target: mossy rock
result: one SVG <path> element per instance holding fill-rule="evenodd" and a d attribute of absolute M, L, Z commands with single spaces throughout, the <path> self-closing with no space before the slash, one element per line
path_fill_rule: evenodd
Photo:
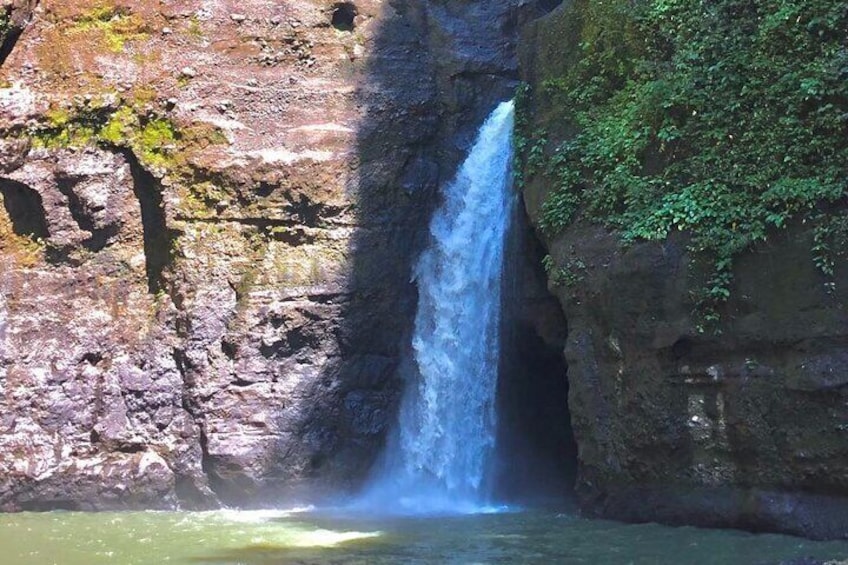
<path fill-rule="evenodd" d="M 848 157 L 848 55 L 843 42 L 848 23 L 848 4 L 827 1 L 775 0 L 753 4 L 724 0 L 706 4 L 692 0 L 602 1 L 572 0 L 528 29 L 522 61 L 530 89 L 518 114 L 519 178 L 530 185 L 545 184 L 536 222 L 550 239 L 578 217 L 600 223 L 618 232 L 625 241 L 666 239 L 675 230 L 690 233 L 693 258 L 711 265 L 713 274 L 699 291 L 704 315 L 714 318 L 716 306 L 726 301 L 735 257 L 758 242 L 762 242 L 800 216 L 828 225 L 848 191 L 844 167 Z M 819 245 L 810 255 L 821 267 L 831 263 Z"/>

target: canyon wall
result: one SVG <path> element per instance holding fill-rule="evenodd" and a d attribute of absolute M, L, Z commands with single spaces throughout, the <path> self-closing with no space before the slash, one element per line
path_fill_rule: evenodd
<path fill-rule="evenodd" d="M 820 538 L 845 538 L 848 527 L 848 264 L 838 245 L 829 274 L 814 262 L 816 229 L 803 214 L 735 258 L 728 298 L 718 306 L 718 325 L 705 327 L 694 292 L 707 276 L 691 249 L 691 233 L 676 230 L 658 241 L 622 241 L 621 232 L 585 217 L 579 208 L 572 223 L 556 233 L 543 229 L 544 203 L 559 188 L 555 179 L 530 171 L 524 186 L 525 207 L 548 251 L 548 286 L 557 296 L 569 324 L 565 350 L 570 388 L 570 408 L 578 452 L 577 498 L 585 515 L 617 519 L 784 532 Z M 580 33 L 586 2 L 572 1 L 527 27 L 521 45 L 521 71 L 531 90 L 525 107 L 528 132 L 548 132 L 555 141 L 568 140 L 578 128 L 558 120 L 555 102 L 545 95 L 545 82 L 560 76 L 584 56 Z M 838 205 L 824 210 L 837 219 L 845 212 Z"/>
<path fill-rule="evenodd" d="M 5 2 L 0 97 L 0 455 L 0 509 L 202 508 L 219 504 L 264 504 L 310 498 L 353 488 L 365 477 L 393 418 L 402 384 L 397 369 L 407 344 L 416 301 L 409 266 L 422 246 L 439 185 L 450 177 L 480 122 L 498 100 L 508 97 L 516 76 L 515 38 L 519 25 L 546 7 L 534 2 L 257 0 L 87 1 Z"/>

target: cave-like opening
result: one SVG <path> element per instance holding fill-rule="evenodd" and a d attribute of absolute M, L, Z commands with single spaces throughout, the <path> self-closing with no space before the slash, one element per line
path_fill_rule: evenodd
<path fill-rule="evenodd" d="M 49 235 L 45 212 L 41 196 L 38 192 L 24 184 L 7 179 L 0 178 L 0 195 L 5 209 L 10 219 L 13 231 L 16 235 L 28 237 L 35 239 L 46 239 Z"/>
<path fill-rule="evenodd" d="M 546 278 L 540 262 L 545 252 L 522 216 L 515 221 L 507 258 L 507 277 L 504 285 L 500 375 L 498 389 L 498 429 L 493 490 L 497 500 L 523 505 L 570 505 L 573 501 L 573 492 L 577 471 L 577 447 L 572 429 L 568 401 L 569 387 L 566 362 L 563 354 L 567 332 L 566 320 L 557 301 L 547 290 Z"/>
<path fill-rule="evenodd" d="M 354 30 L 355 25 L 355 21 L 358 11 L 355 5 L 349 2 L 336 4 L 333 8 L 331 19 L 331 24 L 336 30 L 349 32 Z"/>

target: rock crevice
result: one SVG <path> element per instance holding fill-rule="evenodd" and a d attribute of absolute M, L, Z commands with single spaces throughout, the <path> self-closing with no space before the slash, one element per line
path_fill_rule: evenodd
<path fill-rule="evenodd" d="M 41 197 L 36 191 L 22 183 L 6 179 L 0 179 L 0 191 L 2 195 L 4 207 L 14 233 L 19 236 L 35 239 L 43 239 L 49 236 L 44 208 Z"/>

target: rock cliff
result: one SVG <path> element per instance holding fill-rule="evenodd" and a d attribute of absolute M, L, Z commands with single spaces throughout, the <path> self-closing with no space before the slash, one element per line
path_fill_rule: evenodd
<path fill-rule="evenodd" d="M 549 288 L 557 295 L 569 324 L 565 350 L 570 388 L 570 407 L 579 456 L 576 490 L 580 506 L 587 515 L 618 519 L 779 531 L 819 538 L 848 537 L 848 403 L 848 264 L 837 256 L 828 277 L 813 261 L 815 231 L 807 218 L 800 216 L 735 258 L 728 299 L 719 306 L 719 327 L 703 329 L 692 290 L 706 276 L 692 254 L 689 233 L 677 230 L 659 241 L 624 243 L 617 231 L 586 219 L 578 210 L 575 221 L 559 233 L 539 229 L 548 251 Z M 586 3 L 573 1 L 527 27 L 521 49 L 521 71 L 532 92 L 528 105 L 529 131 L 547 130 L 558 142 L 575 135 L 576 125 L 557 121 L 554 103 L 543 95 L 544 83 L 581 59 L 579 12 Z M 556 181 L 530 171 L 523 193 L 531 222 L 539 228 L 545 202 L 556 189 Z M 840 218 L 843 207 L 827 212 Z"/>
<path fill-rule="evenodd" d="M 0 454 L 0 509 L 168 507 L 204 507 L 217 504 L 271 503 L 355 486 L 370 466 L 395 410 L 401 385 L 395 371 L 408 338 L 415 300 L 409 265 L 421 247 L 438 185 L 450 176 L 483 116 L 515 86 L 515 36 L 520 23 L 547 7 L 541 2 L 257 0 L 79 1 L 4 2 L 3 7 L 0 107 Z"/>

